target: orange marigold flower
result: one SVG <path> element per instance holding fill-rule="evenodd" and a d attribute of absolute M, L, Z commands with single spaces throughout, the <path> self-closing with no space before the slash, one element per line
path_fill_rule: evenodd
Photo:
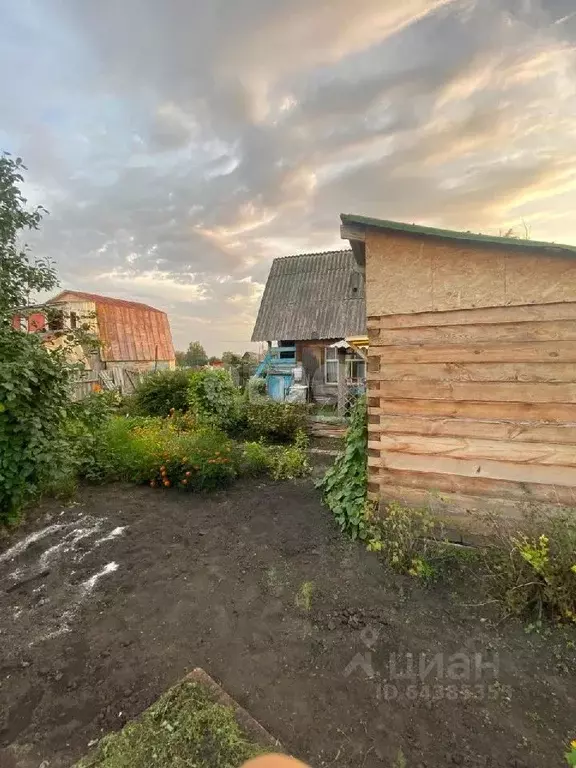
<path fill-rule="evenodd" d="M 166 479 L 163 481 L 163 485 L 166 487 L 170 487 L 171 483 L 170 484 L 170 480 Z"/>

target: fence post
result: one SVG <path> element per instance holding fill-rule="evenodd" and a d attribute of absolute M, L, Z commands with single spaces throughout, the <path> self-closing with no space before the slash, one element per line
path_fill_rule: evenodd
<path fill-rule="evenodd" d="M 338 349 L 338 415 L 342 417 L 346 416 L 347 395 L 346 366 L 345 349 Z"/>

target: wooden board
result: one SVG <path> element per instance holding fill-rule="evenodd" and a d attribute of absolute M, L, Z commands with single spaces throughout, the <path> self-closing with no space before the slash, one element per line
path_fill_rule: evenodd
<path fill-rule="evenodd" d="M 561 321 L 537 321 L 517 323 L 484 324 L 420 327 L 393 329 L 380 329 L 376 337 L 372 329 L 370 333 L 371 341 L 381 346 L 395 346 L 424 344 L 429 345 L 456 344 L 471 344 L 505 342 L 515 342 L 576 341 L 576 320 L 563 320 Z"/>
<path fill-rule="evenodd" d="M 438 416 L 480 419 L 494 419 L 511 421 L 534 422 L 567 423 L 576 424 L 576 404 L 552 404 L 534 403 L 459 401 L 439 400 L 387 399 L 370 396 L 368 411 L 371 415 L 389 415 Z M 372 387 L 369 387 L 369 394 L 372 394 Z"/>
<path fill-rule="evenodd" d="M 505 441 L 514 441 L 572 445 L 576 455 L 576 425 L 564 424 L 557 425 L 470 419 L 383 415 L 378 417 L 369 416 L 369 418 L 378 418 L 378 422 L 370 422 L 367 429 L 371 435 L 388 434 L 412 434 L 428 436 L 443 436 L 477 438 Z"/>
<path fill-rule="evenodd" d="M 479 401 L 531 403 L 576 403 L 576 383 L 527 383 L 519 382 L 503 383 L 421 382 L 409 382 L 380 382 L 379 391 L 381 397 L 395 399 L 420 399 L 463 401 Z"/>
<path fill-rule="evenodd" d="M 499 461 L 482 459 L 476 460 L 434 455 L 420 455 L 395 451 L 391 452 L 382 451 L 380 457 L 368 458 L 368 467 L 383 467 L 392 469 L 460 475 L 470 477 L 480 477 L 524 483 L 539 483 L 549 485 L 576 487 L 576 469 L 572 467 L 554 466 L 542 466 L 531 464 Z"/>
<path fill-rule="evenodd" d="M 385 353 L 381 357 L 369 357 L 368 369 L 369 373 L 378 372 L 378 376 L 369 378 L 373 380 L 394 381 L 472 381 L 485 382 L 511 381 L 549 383 L 576 382 L 576 363 L 557 363 L 553 362 L 541 363 L 440 363 L 433 364 L 417 363 L 392 364 L 387 363 Z"/>
<path fill-rule="evenodd" d="M 375 316 L 368 317 L 367 322 L 368 329 L 387 329 L 434 326 L 459 325 L 490 323 L 518 323 L 535 321 L 558 320 L 576 320 L 576 302 L 564 302 L 560 303 L 513 306 L 499 306 L 495 307 L 437 312 Z"/>
<path fill-rule="evenodd" d="M 531 483 L 520 483 L 476 477 L 389 469 L 381 467 L 371 474 L 371 483 L 379 488 L 387 484 L 420 489 L 430 492 L 447 492 L 473 496 L 486 496 L 502 499 L 506 498 L 528 503 L 544 502 L 569 507 L 576 507 L 576 488 L 554 485 Z"/>
<path fill-rule="evenodd" d="M 476 344 L 468 344 L 383 346 L 375 345 L 370 347 L 369 356 L 382 356 L 385 363 L 442 363 L 451 362 L 470 363 L 491 362 L 501 363 L 520 362 L 559 362 L 576 363 L 576 343 L 570 341 L 536 342 L 511 342 Z"/>
<path fill-rule="evenodd" d="M 546 466 L 576 467 L 576 448 L 572 445 L 521 442 L 460 437 L 431 436 L 391 434 L 383 433 L 378 440 L 369 440 L 368 444 L 369 448 L 379 448 L 387 453 L 396 452 L 430 456 L 448 456 L 460 459 L 469 459 L 480 463 L 484 460 L 493 460 L 523 464 Z"/>

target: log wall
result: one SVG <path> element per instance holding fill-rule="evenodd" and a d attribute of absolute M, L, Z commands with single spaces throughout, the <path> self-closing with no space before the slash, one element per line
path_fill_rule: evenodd
<path fill-rule="evenodd" d="M 478 521 L 469 511 L 493 511 L 518 519 L 529 505 L 545 506 L 548 511 L 563 506 L 576 506 L 576 260 L 544 254 L 537 259 L 531 253 L 526 256 L 532 270 L 532 281 L 503 288 L 500 282 L 525 273 L 522 253 L 478 250 L 462 258 L 461 247 L 408 236 L 371 234 L 366 242 L 369 352 L 368 377 L 369 448 L 369 487 L 372 497 L 418 505 L 428 504 L 462 531 L 478 528 Z M 393 272 L 395 291 L 383 283 Z M 487 306 L 489 301 L 505 300 L 507 304 Z M 413 254 L 419 268 L 415 272 L 409 255 Z"/>

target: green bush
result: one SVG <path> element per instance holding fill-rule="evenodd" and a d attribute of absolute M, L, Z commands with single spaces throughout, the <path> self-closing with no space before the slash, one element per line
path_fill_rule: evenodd
<path fill-rule="evenodd" d="M 231 457 L 232 443 L 222 431 L 207 427 L 192 432 L 179 429 L 171 419 L 148 418 L 139 417 L 133 418 L 115 417 L 103 426 L 99 439 L 99 444 L 93 452 L 91 462 L 85 465 L 83 474 L 86 479 L 94 481 L 126 480 L 138 483 L 148 483 L 153 487 L 168 488 L 174 486 L 189 490 L 208 490 L 222 486 L 235 477 L 236 473 Z"/>
<path fill-rule="evenodd" d="M 189 379 L 188 396 L 189 409 L 200 424 L 214 425 L 226 429 L 232 428 L 237 421 L 240 404 L 240 394 L 233 382 L 229 372 L 223 369 L 208 368 L 192 372 Z"/>
<path fill-rule="evenodd" d="M 276 445 L 267 445 L 261 441 L 257 442 L 248 442 L 239 447 L 234 454 L 234 458 L 239 474 L 243 475 L 254 476 L 267 474 L 275 480 L 293 479 L 308 474 L 310 470 L 307 454 L 308 442 L 307 435 L 303 432 L 299 432 L 293 445 L 286 446 Z"/>
<path fill-rule="evenodd" d="M 243 407 L 243 423 L 249 437 L 253 439 L 263 438 L 272 442 L 293 442 L 298 432 L 306 430 L 308 409 L 305 405 L 298 404 L 282 403 L 271 400 L 254 402 L 244 402 Z"/>
<path fill-rule="evenodd" d="M 543 520 L 538 518 L 530 523 L 531 532 L 511 534 L 496 523 L 496 545 L 485 550 L 485 566 L 487 570 L 489 590 L 495 598 L 504 605 L 508 613 L 529 617 L 538 625 L 544 617 L 576 623 L 576 520 L 572 511 L 551 520 Z"/>
<path fill-rule="evenodd" d="M 67 415 L 71 371 L 58 352 L 49 352 L 36 335 L 23 333 L 4 326 L 0 330 L 0 524 L 10 524 L 16 521 L 25 502 L 37 496 L 53 485 L 57 486 L 60 478 L 67 483 L 67 445 L 63 430 Z"/>
<path fill-rule="evenodd" d="M 253 402 L 257 401 L 260 402 L 267 399 L 266 386 L 266 380 L 260 377 L 252 376 L 247 382 L 245 390 L 249 401 Z"/>
<path fill-rule="evenodd" d="M 396 502 L 390 502 L 382 514 L 376 515 L 373 506 L 367 513 L 365 517 L 369 530 L 366 547 L 371 551 L 381 552 L 390 566 L 397 570 L 425 580 L 431 579 L 435 572 L 432 561 L 436 543 L 432 539 L 435 522 L 427 510 L 405 507 Z"/>
<path fill-rule="evenodd" d="M 190 380 L 190 373 L 182 369 L 163 370 L 148 374 L 137 387 L 133 397 L 133 401 L 130 405 L 133 412 L 145 416 L 168 416 L 172 409 L 185 412 L 188 408 L 188 388 Z"/>

